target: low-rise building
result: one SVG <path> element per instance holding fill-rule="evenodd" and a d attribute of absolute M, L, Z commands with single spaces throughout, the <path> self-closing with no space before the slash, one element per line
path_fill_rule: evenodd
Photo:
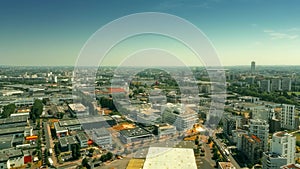
<path fill-rule="evenodd" d="M 263 155 L 262 159 L 262 163 L 263 169 L 277 169 L 281 167 L 282 166 L 287 164 L 287 158 L 284 157 L 279 154 L 271 152 L 264 152 Z"/>
<path fill-rule="evenodd" d="M 98 145 L 103 147 L 108 146 L 112 144 L 112 137 L 110 132 L 105 128 L 97 128 L 99 129 L 88 130 L 87 133 L 93 141 L 94 142 Z"/>
<path fill-rule="evenodd" d="M 234 165 L 230 162 L 218 162 L 218 169 L 236 169 L 236 167 L 234 167 Z"/>
<path fill-rule="evenodd" d="M 135 127 L 137 128 L 122 130 L 120 132 L 120 140 L 124 143 L 126 144 L 129 143 L 141 141 L 148 140 L 152 138 L 153 136 L 153 134 L 149 132 L 142 128 L 138 127 Z"/>
<path fill-rule="evenodd" d="M 54 126 L 56 134 L 56 135 L 58 138 L 67 136 L 68 134 L 68 129 L 66 127 L 60 126 L 58 122 L 54 122 Z"/>
<path fill-rule="evenodd" d="M 72 145 L 78 144 L 78 142 L 75 136 L 69 136 L 65 137 L 59 138 L 59 140 L 58 140 L 60 144 L 61 150 L 62 151 L 71 151 Z"/>
<path fill-rule="evenodd" d="M 85 133 L 83 132 L 78 132 L 76 136 L 79 142 L 81 148 L 89 147 L 88 146 L 88 140 L 89 140 Z"/>
<path fill-rule="evenodd" d="M 3 167 L 5 169 L 16 168 L 23 167 L 24 165 L 24 157 L 23 153 L 21 149 L 10 148 L 8 149 L 4 149 L 0 150 L 0 167 Z"/>
<path fill-rule="evenodd" d="M 166 123 L 158 125 L 155 126 L 155 134 L 156 134 L 160 137 L 173 135 L 176 134 L 177 130 L 176 132 L 176 127 L 168 124 Z"/>

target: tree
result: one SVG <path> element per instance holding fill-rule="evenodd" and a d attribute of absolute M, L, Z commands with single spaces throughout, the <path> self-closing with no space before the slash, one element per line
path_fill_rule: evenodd
<path fill-rule="evenodd" d="M 72 158 L 76 160 L 80 158 L 81 154 L 80 153 L 80 146 L 77 144 L 73 144 L 72 146 L 71 144 L 72 154 Z"/>
<path fill-rule="evenodd" d="M 31 109 L 30 115 L 30 119 L 34 121 L 39 118 L 43 111 L 43 104 L 41 100 L 37 99 L 34 101 L 34 103 Z"/>
<path fill-rule="evenodd" d="M 14 103 L 10 104 L 9 104 L 3 107 L 2 117 L 6 118 L 10 116 L 11 114 L 15 112 L 16 107 Z"/>
<path fill-rule="evenodd" d="M 88 159 L 86 158 L 85 157 L 82 161 L 82 166 L 88 168 L 90 168 L 88 163 Z"/>

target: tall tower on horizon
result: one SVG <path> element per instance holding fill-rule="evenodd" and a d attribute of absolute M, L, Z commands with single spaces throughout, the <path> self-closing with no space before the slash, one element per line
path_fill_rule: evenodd
<path fill-rule="evenodd" d="M 252 61 L 251 64 L 251 73 L 254 74 L 255 72 L 255 61 Z"/>

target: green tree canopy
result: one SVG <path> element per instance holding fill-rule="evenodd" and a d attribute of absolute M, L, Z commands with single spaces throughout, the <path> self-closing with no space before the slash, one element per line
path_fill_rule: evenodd
<path fill-rule="evenodd" d="M 43 111 L 43 104 L 41 100 L 37 99 L 34 101 L 34 103 L 31 109 L 30 116 L 30 120 L 31 118 L 34 122 L 37 118 L 39 118 Z"/>
<path fill-rule="evenodd" d="M 3 107 L 2 117 L 6 118 L 10 116 L 11 114 L 15 112 L 16 107 L 14 103 L 10 104 L 9 104 Z"/>

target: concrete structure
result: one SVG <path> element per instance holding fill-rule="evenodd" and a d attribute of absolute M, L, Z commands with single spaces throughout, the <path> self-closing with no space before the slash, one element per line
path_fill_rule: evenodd
<path fill-rule="evenodd" d="M 232 142 L 235 143 L 236 143 L 237 149 L 240 150 L 242 149 L 242 137 L 244 134 L 248 134 L 248 131 L 239 129 L 240 130 L 233 130 L 232 133 Z"/>
<path fill-rule="evenodd" d="M 275 79 L 271 79 L 271 91 L 281 91 L 282 90 L 281 87 L 281 79 L 277 78 L 273 78 Z"/>
<path fill-rule="evenodd" d="M 177 130 L 182 131 L 184 131 L 192 128 L 195 123 L 197 122 L 198 118 L 197 113 L 181 104 L 176 104 L 176 105 L 169 103 L 167 103 L 167 104 L 162 112 L 162 121 L 170 124 L 175 126 Z"/>
<path fill-rule="evenodd" d="M 105 147 L 106 146 L 110 146 L 112 143 L 112 137 L 110 132 L 105 128 L 97 128 L 99 129 L 88 130 L 87 133 L 89 136 L 97 145 Z"/>
<path fill-rule="evenodd" d="M 259 163 L 260 158 L 262 157 L 263 147 L 262 141 L 256 136 L 254 135 L 249 135 L 245 134 L 243 135 L 242 136 L 242 140 L 241 149 L 242 153 L 246 156 L 249 162 L 249 163 L 254 164 Z"/>
<path fill-rule="evenodd" d="M 89 140 L 85 133 L 83 132 L 78 132 L 76 136 L 79 142 L 81 148 L 85 148 L 88 147 L 88 140 Z"/>
<path fill-rule="evenodd" d="M 234 167 L 234 165 L 230 162 L 218 162 L 218 169 L 236 169 L 236 167 Z"/>
<path fill-rule="evenodd" d="M 295 126 L 295 105 L 282 104 L 282 109 L 280 113 L 280 117 L 281 127 L 287 129 L 292 130 L 296 128 L 298 128 L 298 126 Z"/>
<path fill-rule="evenodd" d="M 21 149 L 10 148 L 8 149 L 4 149 L 0 150 L 0 168 L 8 169 L 13 168 L 24 167 L 24 157 L 23 153 Z"/>
<path fill-rule="evenodd" d="M 292 135 L 282 131 L 280 132 L 274 133 L 272 138 L 271 145 L 271 149 L 270 147 L 271 152 L 276 153 L 282 156 L 283 157 L 287 158 L 287 164 L 291 164 L 295 163 L 295 155 L 296 141 L 296 137 L 295 137 Z"/>
<path fill-rule="evenodd" d="M 227 136 L 231 136 L 232 135 L 232 131 L 237 129 L 237 128 L 241 127 L 242 121 L 242 117 L 240 116 L 234 116 L 230 113 L 226 113 L 226 115 L 225 113 L 222 120 L 223 124 L 223 131 Z"/>
<path fill-rule="evenodd" d="M 155 128 L 156 133 L 159 137 L 168 136 L 175 134 L 176 134 L 177 130 L 176 132 L 176 127 L 168 124 L 159 124 L 161 125 L 156 125 Z"/>
<path fill-rule="evenodd" d="M 83 104 L 79 103 L 73 103 L 75 104 L 70 104 L 68 105 L 70 110 L 72 114 L 78 116 L 76 117 L 87 116 L 89 115 L 89 111 L 87 106 L 86 108 Z"/>
<path fill-rule="evenodd" d="M 270 92 L 271 87 L 270 84 L 271 86 L 270 80 L 264 80 L 260 81 L 260 87 L 261 91 L 266 92 Z"/>
<path fill-rule="evenodd" d="M 13 116 L 15 117 L 11 117 L 0 119 L 0 129 L 5 128 L 10 128 L 23 126 L 27 126 L 28 124 L 28 116 Z"/>
<path fill-rule="evenodd" d="M 177 148 L 157 147 L 150 147 L 144 164 L 143 169 L 158 169 L 162 168 L 179 169 L 187 168 L 190 169 L 197 169 L 197 167 L 194 155 L 193 149 Z"/>
<path fill-rule="evenodd" d="M 149 140 L 153 138 L 153 134 L 152 134 L 144 129 L 139 127 L 135 127 L 137 128 L 122 130 L 120 132 L 120 139 L 123 143 L 127 144 L 128 143 L 137 142 L 147 140 Z"/>
<path fill-rule="evenodd" d="M 262 163 L 263 169 L 278 169 L 282 166 L 287 164 L 287 159 L 284 157 L 276 153 L 264 152 L 263 155 L 262 159 Z"/>
<path fill-rule="evenodd" d="M 270 123 L 270 128 L 269 129 L 270 133 L 274 133 L 275 132 L 280 131 L 281 127 L 281 124 L 279 119 L 272 118 L 271 120 L 270 118 L 269 125 Z"/>
<path fill-rule="evenodd" d="M 58 122 L 54 122 L 54 126 L 56 134 L 56 135 L 58 138 L 67 136 L 68 134 L 68 129 L 66 127 L 60 126 Z"/>
<path fill-rule="evenodd" d="M 251 64 L 251 73 L 254 74 L 256 69 L 255 65 L 255 61 L 252 61 Z"/>
<path fill-rule="evenodd" d="M 77 144 L 78 144 L 78 142 L 75 136 L 69 136 L 65 137 L 59 138 L 59 140 L 58 140 L 60 144 L 61 150 L 62 151 L 71 151 L 71 149 L 72 145 Z"/>
<path fill-rule="evenodd" d="M 291 81 L 292 82 L 291 78 L 285 77 L 287 78 L 282 78 L 282 80 L 280 81 L 282 81 L 281 85 L 282 89 L 282 91 L 291 91 L 291 83 L 292 85 Z"/>
<path fill-rule="evenodd" d="M 78 119 L 72 119 L 68 120 L 63 120 L 58 122 L 59 124 L 59 126 L 63 127 L 69 130 L 69 131 L 80 130 L 82 129 L 82 126 Z"/>
<path fill-rule="evenodd" d="M 268 122 L 264 120 L 254 119 L 250 119 L 249 124 L 249 134 L 251 134 L 257 136 L 263 143 L 263 151 L 267 151 L 268 149 L 268 142 L 269 130 L 269 126 Z"/>

